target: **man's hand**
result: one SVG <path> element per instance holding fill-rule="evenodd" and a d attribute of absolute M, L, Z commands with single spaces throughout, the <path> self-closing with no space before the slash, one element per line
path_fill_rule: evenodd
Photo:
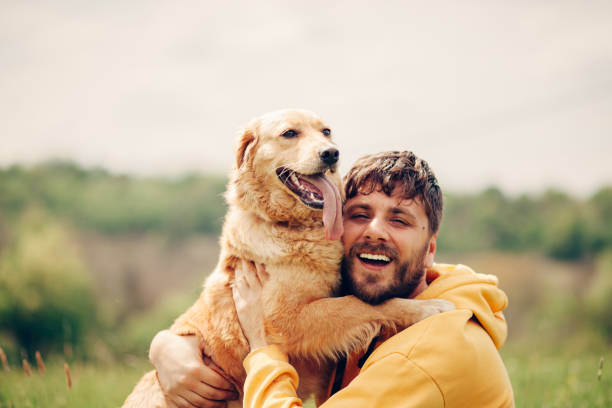
<path fill-rule="evenodd" d="M 158 333 L 152 342 L 149 354 L 150 359 L 157 370 L 159 381 L 165 395 L 169 407 L 186 408 L 200 407 L 205 408 L 226 407 L 227 401 L 237 399 L 238 395 L 232 384 L 211 368 L 215 364 L 209 359 L 203 360 L 198 340 L 195 336 L 179 336 L 167 330 Z"/>
<path fill-rule="evenodd" d="M 262 264 L 255 264 L 242 260 L 237 266 L 235 270 L 235 280 L 232 284 L 232 289 L 234 301 L 240 325 L 244 334 L 248 341 L 251 350 L 262 347 L 267 346 L 265 332 L 262 296 L 263 286 L 269 277 Z"/>

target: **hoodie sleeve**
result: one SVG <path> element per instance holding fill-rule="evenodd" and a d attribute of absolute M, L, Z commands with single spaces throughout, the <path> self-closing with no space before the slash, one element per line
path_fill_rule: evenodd
<path fill-rule="evenodd" d="M 393 353 L 370 365 L 359 374 L 351 383 L 328 400 L 320 408 L 358 408 L 431 407 L 444 407 L 444 400 L 441 392 L 434 380 L 422 368 L 399 353 Z M 288 363 L 287 356 L 276 346 L 269 346 L 255 350 L 248 355 L 244 362 L 247 373 L 247 379 L 244 386 L 244 398 L 243 403 L 245 408 L 279 408 L 302 407 L 302 402 L 297 396 L 298 376 L 294 368 Z"/>
<path fill-rule="evenodd" d="M 297 372 L 293 366 L 289 364 L 287 355 L 276 345 L 271 345 L 253 350 L 245 359 L 243 364 L 247 372 L 247 377 L 244 386 L 243 407 L 248 408 L 277 408 L 302 407 L 302 402 L 297 396 L 297 389 L 299 381 Z"/>

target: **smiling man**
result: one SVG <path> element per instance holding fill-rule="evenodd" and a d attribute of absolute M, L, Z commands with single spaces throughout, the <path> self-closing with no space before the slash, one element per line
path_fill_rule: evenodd
<path fill-rule="evenodd" d="M 432 316 L 390 337 L 380 334 L 367 349 L 340 361 L 333 374 L 325 407 L 499 407 L 514 406 L 512 389 L 503 363 L 497 351 L 506 340 L 507 328 L 502 312 L 507 305 L 507 297 L 498 287 L 495 276 L 477 274 L 465 266 L 435 264 L 436 240 L 442 214 L 442 195 L 436 179 L 428 164 L 410 152 L 387 152 L 360 158 L 345 178 L 346 202 L 344 206 L 344 259 L 342 265 L 344 295 L 352 294 L 374 305 L 393 297 L 424 299 L 440 298 L 454 302 L 456 310 Z M 241 324 L 252 350 L 243 363 L 248 373 L 244 389 L 244 404 L 248 407 L 281 407 L 302 406 L 296 395 L 298 382 L 297 373 L 277 346 L 267 344 L 262 327 L 261 302 L 257 295 L 261 285 L 256 273 L 248 266 L 236 271 L 245 277 L 237 280 L 235 298 Z M 185 365 L 184 361 L 172 361 L 176 351 L 192 350 L 193 360 L 198 360 L 198 353 L 188 339 L 180 339 L 168 332 L 162 332 L 152 344 L 151 358 L 159 373 L 160 381 L 170 398 L 183 395 L 176 406 L 222 406 L 226 387 L 216 378 L 216 387 L 209 378 L 215 377 L 199 363 L 189 364 L 191 371 L 177 368 Z"/>
<path fill-rule="evenodd" d="M 435 253 L 437 232 L 442 210 L 442 200 L 436 183 L 429 187 L 435 187 L 435 193 L 427 196 L 420 194 L 421 189 L 411 183 L 401 183 L 395 178 L 400 178 L 402 173 L 395 173 L 391 167 L 385 174 L 382 170 L 372 171 L 385 163 L 378 163 L 383 157 L 372 156 L 361 159 L 347 176 L 346 192 L 347 198 L 343 214 L 345 228 L 343 238 L 345 254 L 342 266 L 342 275 L 346 293 L 351 293 L 371 304 L 377 304 L 392 297 L 415 297 L 426 287 L 424 266 L 433 264 L 433 257 Z M 425 174 L 430 170 L 423 161 L 420 167 Z M 426 178 L 419 183 L 427 183 Z M 383 162 L 390 157 L 384 156 Z M 405 171 L 406 167 L 397 170 Z"/>

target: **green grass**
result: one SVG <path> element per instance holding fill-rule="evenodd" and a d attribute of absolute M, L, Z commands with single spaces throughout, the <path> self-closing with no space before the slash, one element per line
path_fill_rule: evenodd
<path fill-rule="evenodd" d="M 603 353 L 604 363 L 602 378 L 598 382 L 597 373 L 601 355 L 594 350 L 587 353 L 578 353 L 571 355 L 567 351 L 556 354 L 552 351 L 528 351 L 517 349 L 503 350 L 502 355 L 512 381 L 517 407 L 536 407 L 540 408 L 567 407 L 612 407 L 612 351 Z M 32 376 L 27 377 L 20 367 L 14 367 L 10 373 L 0 372 L 0 408 L 57 407 L 91 408 L 102 407 L 119 407 L 138 380 L 151 366 L 146 360 L 137 360 L 131 364 L 101 365 L 71 364 L 73 386 L 71 390 L 67 389 L 62 362 L 49 362 L 46 375 L 41 376 L 34 366 Z M 305 407 L 314 408 L 314 404 L 310 403 Z"/>
<path fill-rule="evenodd" d="M 608 351 L 602 354 L 597 354 L 593 351 L 585 353 L 577 353 L 572 355 L 566 352 L 555 354 L 549 351 L 534 351 L 523 353 L 516 351 L 503 351 L 502 355 L 510 376 L 514 391 L 516 406 L 545 408 L 550 407 L 612 407 L 612 352 Z M 601 380 L 597 380 L 599 364 L 601 356 L 605 357 Z"/>
<path fill-rule="evenodd" d="M 139 360 L 129 365 L 101 365 L 71 364 L 72 390 L 67 390 L 66 379 L 62 362 L 50 362 L 47 366 L 47 371 L 45 375 L 40 375 L 34 365 L 31 377 L 26 376 L 21 368 L 13 366 L 11 371 L 7 373 L 0 371 L 0 408 L 59 407 L 79 408 L 120 407 L 128 394 L 141 376 L 152 367 L 146 360 Z"/>

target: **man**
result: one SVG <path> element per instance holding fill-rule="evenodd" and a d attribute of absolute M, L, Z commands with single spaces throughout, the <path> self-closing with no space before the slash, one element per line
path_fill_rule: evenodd
<path fill-rule="evenodd" d="M 432 316 L 389 338 L 378 337 L 364 355 L 351 356 L 337 365 L 325 407 L 414 407 L 513 406 L 512 388 L 497 349 L 506 341 L 507 328 L 502 312 L 508 301 L 493 276 L 476 274 L 464 265 L 434 265 L 437 234 L 442 214 L 442 197 L 436 178 L 426 162 L 409 152 L 388 152 L 360 158 L 345 178 L 346 202 L 344 206 L 344 258 L 342 269 L 344 291 L 374 304 L 396 297 L 423 299 L 441 298 L 453 302 L 458 310 Z M 262 330 L 257 327 L 256 299 L 245 308 L 243 301 L 252 295 L 237 291 L 237 305 L 243 328 L 253 350 L 245 360 L 248 375 L 245 387 L 245 403 L 251 406 L 301 406 L 295 394 L 297 375 L 278 346 L 266 346 L 265 339 L 252 334 Z M 222 406 L 220 400 L 225 399 L 227 386 L 200 367 L 193 378 L 168 354 L 168 350 L 180 350 L 191 355 L 191 362 L 199 359 L 199 349 L 190 341 L 163 331 L 152 343 L 151 358 L 158 371 L 162 386 L 177 406 L 199 406 Z M 257 282 L 247 270 L 245 275 L 257 292 Z M 245 321 L 256 322 L 254 330 L 244 326 Z"/>

